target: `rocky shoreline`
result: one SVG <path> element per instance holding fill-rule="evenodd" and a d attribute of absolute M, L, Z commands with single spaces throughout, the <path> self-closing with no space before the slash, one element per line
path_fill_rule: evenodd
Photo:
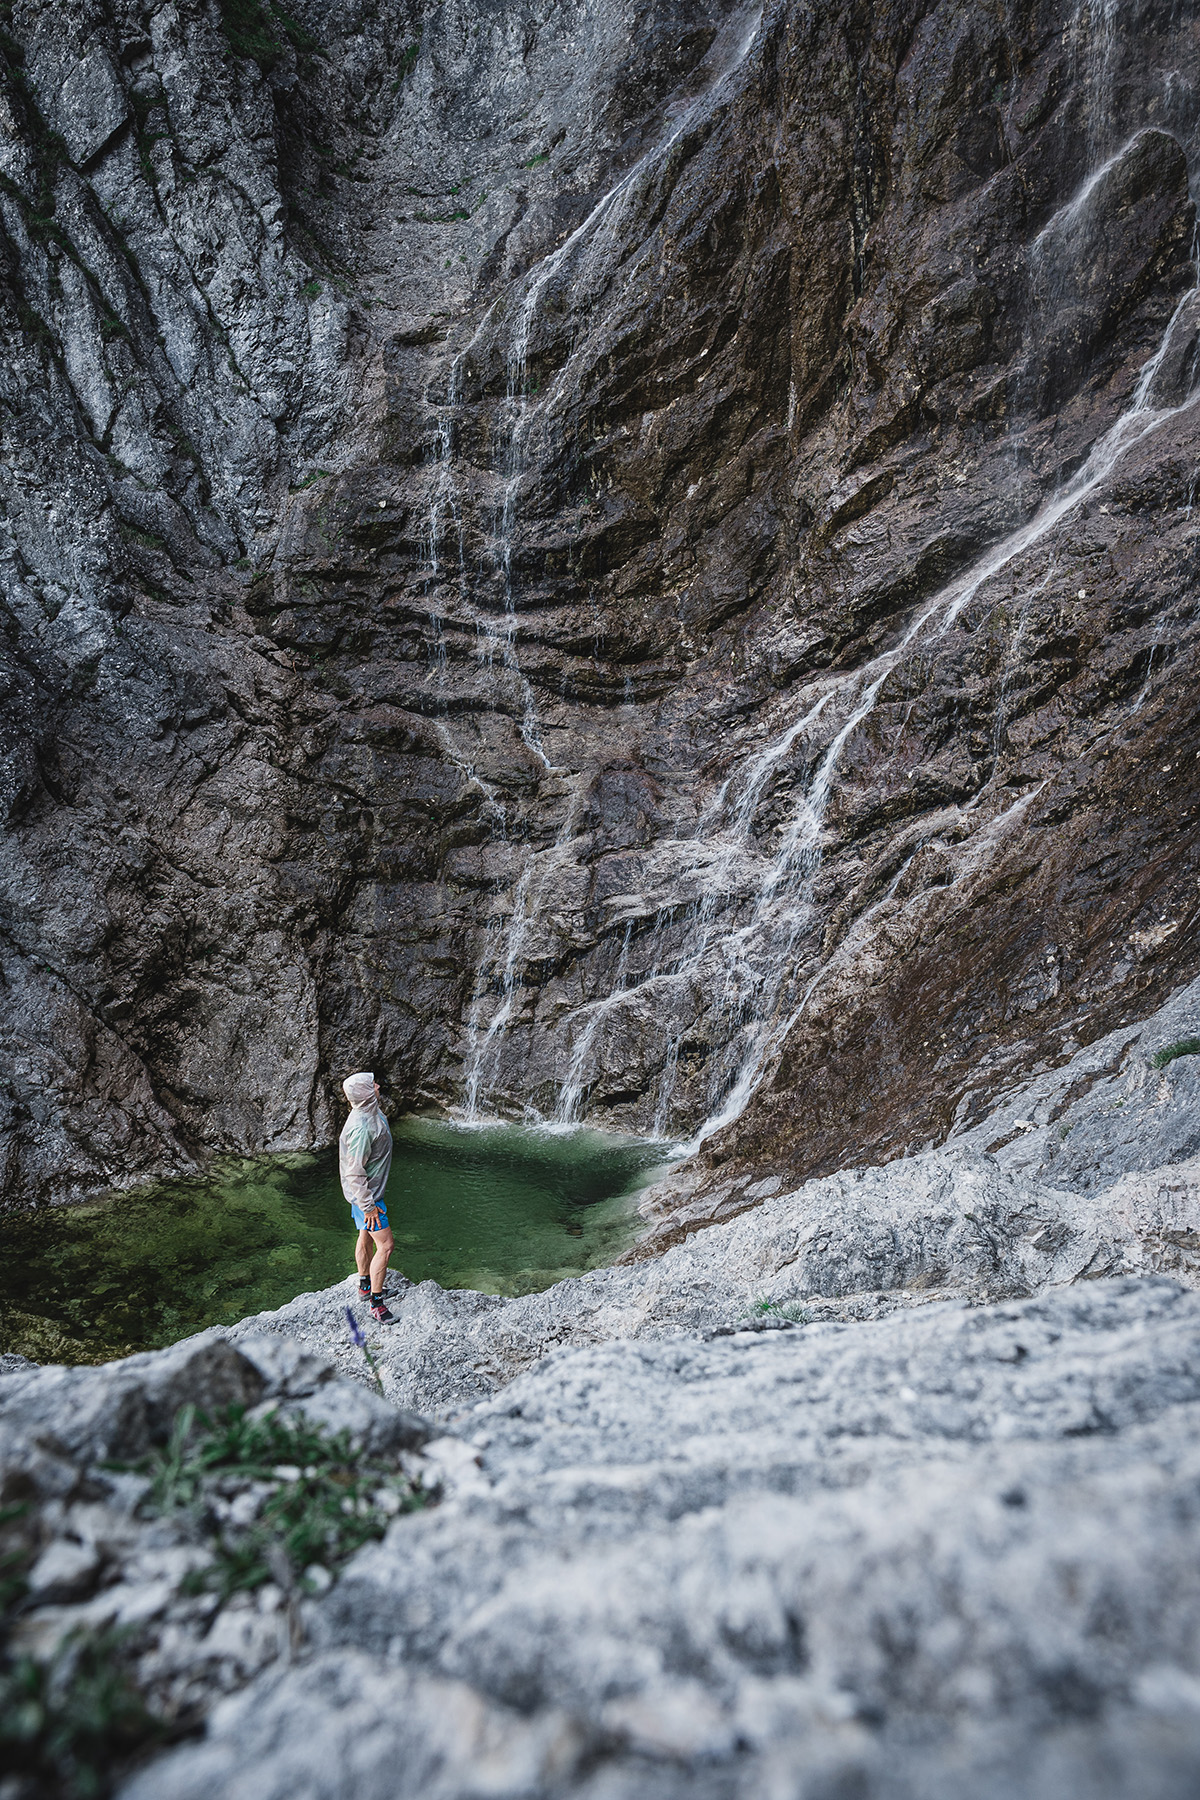
<path fill-rule="evenodd" d="M 12 1368 L 0 1375 L 0 1490 L 24 1585 L 11 1599 L 9 1652 L 68 1687 L 87 1637 L 111 1644 L 148 1719 L 139 1759 L 117 1743 L 106 1752 L 128 1800 L 354 1795 L 547 1800 L 720 1796 L 722 1800 L 951 1800 L 1185 1798 L 1200 1773 L 1200 1595 L 1194 1550 L 1200 1515 L 1200 1161 L 1196 1054 L 1162 1055 L 1197 1018 L 1195 985 L 1144 1027 L 1018 1088 L 990 1120 L 943 1148 L 777 1193 L 663 1251 L 513 1300 L 392 1279 L 395 1325 L 368 1330 L 369 1362 L 348 1333 L 351 1282 L 163 1351 L 94 1369 Z M 350 1436 L 330 1465 L 361 1502 L 361 1540 L 297 1562 L 266 1527 L 322 1478 L 321 1468 L 222 1462 L 182 1501 L 179 1472 L 215 1453 L 186 1408 L 225 1418 L 232 1403 L 256 1428 Z M 216 1580 L 249 1543 L 266 1562 L 241 1589 Z M 17 1776 L 3 1800 L 53 1791 Z"/>

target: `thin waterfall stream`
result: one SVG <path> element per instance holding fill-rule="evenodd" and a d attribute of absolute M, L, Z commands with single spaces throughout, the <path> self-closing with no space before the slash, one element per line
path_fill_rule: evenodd
<path fill-rule="evenodd" d="M 1019 825 L 1034 795 L 1011 796 L 995 786 L 1010 664 L 1018 657 L 1031 594 L 1043 592 L 1050 574 L 1035 569 L 1023 596 L 1021 563 L 1104 486 L 1124 456 L 1196 404 L 1196 381 L 1169 405 L 1156 396 L 1156 383 L 1177 333 L 1196 322 L 1196 289 L 1187 289 L 1134 380 L 1127 403 L 1074 469 L 1037 503 L 1031 515 L 915 608 L 892 642 L 856 668 L 814 677 L 793 693 L 766 740 L 742 751 L 699 812 L 691 835 L 659 838 L 647 860 L 657 904 L 633 895 L 625 916 L 614 906 L 610 923 L 620 950 L 609 961 L 606 990 L 574 1005 L 553 1024 L 560 1073 L 556 1101 L 545 1109 L 524 1098 L 525 1118 L 567 1129 L 587 1117 L 589 1094 L 608 1039 L 630 1017 L 662 1019 L 660 1062 L 645 1121 L 657 1136 L 686 1136 L 689 1151 L 739 1117 L 822 982 L 864 938 L 873 917 L 892 899 L 899 876 L 823 950 L 816 894 L 848 751 L 906 669 L 936 657 L 956 626 L 981 603 L 985 621 L 1015 581 L 1016 634 L 1006 656 L 989 777 L 956 816 L 958 867 L 973 870 Z M 468 1008 L 462 1110 L 473 1123 L 512 1103 L 504 1068 L 547 901 L 572 866 L 589 771 L 556 764 L 545 749 L 533 688 L 518 655 L 520 596 L 513 544 L 527 473 L 540 440 L 556 429 L 555 410 L 589 341 L 589 329 L 571 343 L 543 393 L 530 393 L 529 354 L 540 311 L 557 281 L 571 297 L 601 295 L 620 270 L 622 222 L 641 180 L 658 169 L 685 131 L 702 126 L 749 53 L 759 23 L 755 14 L 703 93 L 526 278 L 505 353 L 504 442 L 489 552 L 504 598 L 499 621 L 475 610 L 481 653 L 514 690 L 520 737 L 560 795 L 558 826 L 550 842 L 511 845 L 521 861 L 508 904 L 488 925 Z M 1125 133 L 1114 149 L 1112 124 L 1088 128 L 1086 173 L 1029 245 L 1031 280 L 1073 255 L 1076 233 L 1108 176 L 1136 149 L 1149 127 Z M 458 531 L 460 590 L 468 596 L 462 516 L 453 493 L 455 420 L 466 350 L 454 357 L 438 434 L 437 473 L 427 538 L 434 573 L 445 520 Z M 719 1047 L 708 1063 L 704 1116 L 680 1114 L 676 1091 L 686 1041 L 699 1017 Z M 1106 2 L 1080 8 L 1080 32 L 1098 14 L 1097 68 L 1089 78 L 1110 118 L 1115 10 Z M 772 849 L 763 845 L 764 813 L 783 802 Z M 508 834 L 506 806 L 492 795 L 497 830 Z M 496 323 L 490 310 L 471 342 Z"/>

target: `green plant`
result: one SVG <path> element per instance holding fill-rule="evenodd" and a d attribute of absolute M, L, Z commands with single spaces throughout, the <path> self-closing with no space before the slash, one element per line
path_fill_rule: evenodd
<path fill-rule="evenodd" d="M 420 45 L 419 40 L 410 45 L 402 52 L 398 67 L 398 73 L 391 85 L 391 94 L 396 94 L 411 71 L 419 54 Z"/>
<path fill-rule="evenodd" d="M 0 1672 L 0 1750 L 5 1771 L 32 1779 L 36 1792 L 77 1800 L 100 1800 L 111 1791 L 116 1765 L 164 1733 L 164 1724 L 147 1709 L 123 1665 L 124 1635 L 112 1630 L 91 1635 L 72 1633 L 46 1664 L 22 1655 Z"/>
<path fill-rule="evenodd" d="M 352 1342 L 361 1351 L 377 1392 L 383 1397 L 384 1391 L 382 1378 L 377 1361 L 351 1308 L 347 1305 L 344 1309 Z"/>
<path fill-rule="evenodd" d="M 156 534 L 145 531 L 125 521 L 118 521 L 118 531 L 122 538 L 129 542 L 135 543 L 144 548 L 165 552 L 168 547 L 165 541 Z"/>
<path fill-rule="evenodd" d="M 265 74 L 277 63 L 282 53 L 284 38 L 299 52 L 313 52 L 318 43 L 305 28 L 270 0 L 219 0 L 222 25 L 227 42 L 235 55 L 255 61 Z"/>
<path fill-rule="evenodd" d="M 335 1569 L 363 1544 L 382 1536 L 392 1515 L 422 1506 L 423 1498 L 406 1479 L 366 1453 L 353 1449 L 347 1434 L 332 1435 L 301 1417 L 282 1418 L 274 1412 L 252 1420 L 241 1406 L 229 1406 L 215 1421 L 187 1406 L 178 1415 L 167 1444 L 139 1465 L 152 1477 L 147 1504 L 161 1513 L 187 1507 L 202 1517 L 215 1536 L 215 1559 L 184 1582 L 192 1592 L 213 1588 L 224 1597 L 274 1581 L 286 1587 L 298 1586 L 310 1565 Z M 224 1497 L 231 1484 L 243 1495 L 258 1487 L 255 1515 L 246 1524 L 219 1523 L 214 1502 Z"/>
<path fill-rule="evenodd" d="M 1179 1057 L 1194 1055 L 1200 1055 L 1200 1037 L 1190 1036 L 1179 1039 L 1157 1051 L 1151 1059 L 1153 1068 L 1160 1069 Z"/>
<path fill-rule="evenodd" d="M 531 169 L 546 164 L 550 159 L 550 152 L 543 152 L 536 155 L 524 163 L 523 167 L 527 169 Z"/>
<path fill-rule="evenodd" d="M 310 300 L 316 299 L 323 292 L 322 283 L 314 278 L 302 284 L 301 293 Z"/>
<path fill-rule="evenodd" d="M 332 472 L 322 469 L 318 469 L 305 477 L 293 487 L 288 490 L 293 494 L 303 491 L 320 480 L 330 478 Z"/>
<path fill-rule="evenodd" d="M 0 1612 L 5 1612 L 24 1594 L 26 1569 L 30 1560 L 30 1550 L 24 1534 L 20 1528 L 28 1521 L 30 1509 L 27 1503 L 18 1503 L 0 1507 Z"/>
<path fill-rule="evenodd" d="M 768 1299 L 762 1299 L 751 1304 L 746 1310 L 746 1316 L 774 1320 L 791 1324 L 807 1324 L 811 1322 L 811 1314 L 802 1304 L 796 1301 L 781 1302 Z"/>

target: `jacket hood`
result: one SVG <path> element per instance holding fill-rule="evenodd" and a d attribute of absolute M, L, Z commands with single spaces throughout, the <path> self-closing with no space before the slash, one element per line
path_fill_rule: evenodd
<path fill-rule="evenodd" d="M 366 1107 L 376 1105 L 376 1098 L 373 1072 L 358 1072 L 347 1077 L 342 1084 L 346 1097 L 352 1107 Z"/>

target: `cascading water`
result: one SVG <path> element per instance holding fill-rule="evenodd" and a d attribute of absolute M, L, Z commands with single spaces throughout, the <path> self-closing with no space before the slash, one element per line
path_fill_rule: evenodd
<path fill-rule="evenodd" d="M 843 751 L 874 709 L 887 679 L 910 651 L 935 646 L 984 587 L 1051 532 L 1059 522 L 1100 487 L 1125 451 L 1195 403 L 1195 392 L 1177 407 L 1157 408 L 1152 405 L 1153 384 L 1181 311 L 1192 304 L 1188 295 L 1140 377 L 1130 407 L 1097 444 L 1080 472 L 1044 504 L 1035 517 L 925 606 L 895 646 L 862 668 L 834 682 L 722 789 L 705 822 L 702 860 L 689 845 L 673 845 L 686 874 L 711 885 L 695 914 L 694 934 L 685 955 L 583 1010 L 583 1032 L 572 1057 L 571 1113 L 578 1111 L 582 1052 L 596 1041 L 599 1022 L 624 1007 L 646 1002 L 655 989 L 693 983 L 706 992 L 711 1012 L 731 1018 L 733 1028 L 716 1083 L 725 1089 L 693 1138 L 691 1148 L 738 1117 L 828 969 L 794 959 L 809 918 L 826 817 Z M 774 859 L 755 858 L 753 832 L 758 805 L 772 771 L 826 716 L 844 710 L 843 721 L 813 761 L 811 778 L 800 789 Z M 731 870 L 757 861 L 758 889 L 747 920 L 729 927 L 720 910 Z M 661 1129 L 670 1118 L 671 1089 L 680 1056 L 677 1038 L 668 1050 L 655 1113 Z M 976 823 L 999 842 L 998 821 L 978 810 Z M 1010 807 L 1000 817 L 1013 823 L 1031 796 Z M 801 975 L 808 978 L 793 1007 Z"/>
<path fill-rule="evenodd" d="M 597 1069 L 616 1059 L 629 1020 L 657 1021 L 661 1053 L 652 1101 L 654 1129 L 664 1135 L 691 1126 L 691 1148 L 739 1115 L 819 987 L 865 939 L 874 917 L 889 903 L 908 863 L 829 950 L 818 941 L 815 893 L 846 753 L 895 679 L 937 653 L 958 621 L 975 605 L 1000 602 L 999 579 L 1025 580 L 1019 563 L 1105 483 L 1123 456 L 1195 404 L 1195 387 L 1170 406 L 1156 399 L 1155 385 L 1177 331 L 1197 310 L 1191 290 L 1180 301 L 1123 409 L 1078 467 L 1021 524 L 922 605 L 890 646 L 856 669 L 818 677 L 796 693 L 766 742 L 744 755 L 701 811 L 691 836 L 658 839 L 647 862 L 646 893 L 614 901 L 610 923 L 622 944 L 605 993 L 572 1007 L 556 1031 L 562 1074 L 554 1118 L 565 1126 L 582 1117 Z M 524 293 L 508 355 L 508 459 L 496 531 L 504 583 L 507 640 L 515 659 L 516 617 L 511 545 L 524 470 L 537 433 L 551 428 L 555 398 L 566 386 L 578 347 L 572 347 L 544 396 L 527 393 L 529 338 L 543 297 L 558 278 L 587 293 L 606 277 L 604 258 L 617 262 L 623 206 L 637 182 L 694 119 L 694 106 L 683 123 L 616 184 L 565 242 L 536 268 Z M 544 900 L 570 862 L 583 789 L 569 780 L 561 825 L 551 845 L 526 855 L 509 916 L 489 935 L 472 1004 L 465 1104 L 468 1116 L 477 1118 L 501 1083 L 501 1066 Z M 1078 36 L 1093 44 L 1093 68 L 1086 81 L 1088 170 L 1073 195 L 1038 232 L 1030 254 L 1033 283 L 1070 261 L 1076 232 L 1105 181 L 1143 134 L 1113 117 L 1116 11 L 1108 0 L 1079 8 Z M 1018 825 L 1038 789 L 1015 800 L 994 787 L 1006 696 L 1002 682 L 990 776 L 958 817 L 961 867 L 978 867 Z M 699 1124 L 679 1113 L 675 1095 L 690 1033 L 700 1019 L 718 1049 L 706 1066 L 707 1115 Z M 1040 588 L 1037 574 L 1016 605 L 1017 627 L 1009 658 L 1016 659 L 1029 601 Z M 784 801 L 774 849 L 762 848 L 764 812 Z M 729 76 L 724 71 L 704 101 L 708 105 Z M 1118 122 L 1126 126 L 1123 145 L 1113 150 Z"/>
<path fill-rule="evenodd" d="M 731 75 L 750 52 L 762 14 L 757 7 L 740 16 L 720 34 L 706 61 L 712 66 L 707 86 L 657 142 L 612 186 L 559 247 L 535 265 L 520 306 L 506 358 L 507 447 L 501 496 L 494 523 L 492 561 L 501 578 L 504 598 L 503 624 L 489 629 L 489 641 L 498 644 L 504 669 L 515 677 L 521 693 L 520 733 L 548 776 L 562 776 L 545 752 L 533 689 L 519 664 L 517 602 L 513 566 L 513 534 L 532 427 L 551 406 L 571 361 L 560 370 L 554 388 L 535 402 L 528 392 L 528 348 L 533 321 L 550 282 L 578 261 L 575 277 L 585 286 L 596 268 L 605 264 L 604 249 L 614 247 L 623 203 L 637 192 L 639 181 L 662 161 L 681 137 L 711 111 Z M 511 913 L 489 925 L 468 1011 L 463 1111 L 470 1122 L 485 1116 L 489 1095 L 498 1083 L 506 1034 L 516 1009 L 521 973 L 541 902 L 557 869 L 568 855 L 583 791 L 579 781 L 569 783 L 561 828 L 548 850 L 530 854 L 514 889 Z M 448 465 L 453 446 L 453 411 L 458 402 L 458 372 L 469 351 L 455 359 L 445 412 L 438 423 L 438 463 Z M 434 546 L 447 503 L 440 475 L 431 507 L 429 542 Z M 583 1090 L 568 1074 L 564 1090 L 566 1122 L 571 1122 Z M 485 1022 L 487 1002 L 495 1003 Z"/>

